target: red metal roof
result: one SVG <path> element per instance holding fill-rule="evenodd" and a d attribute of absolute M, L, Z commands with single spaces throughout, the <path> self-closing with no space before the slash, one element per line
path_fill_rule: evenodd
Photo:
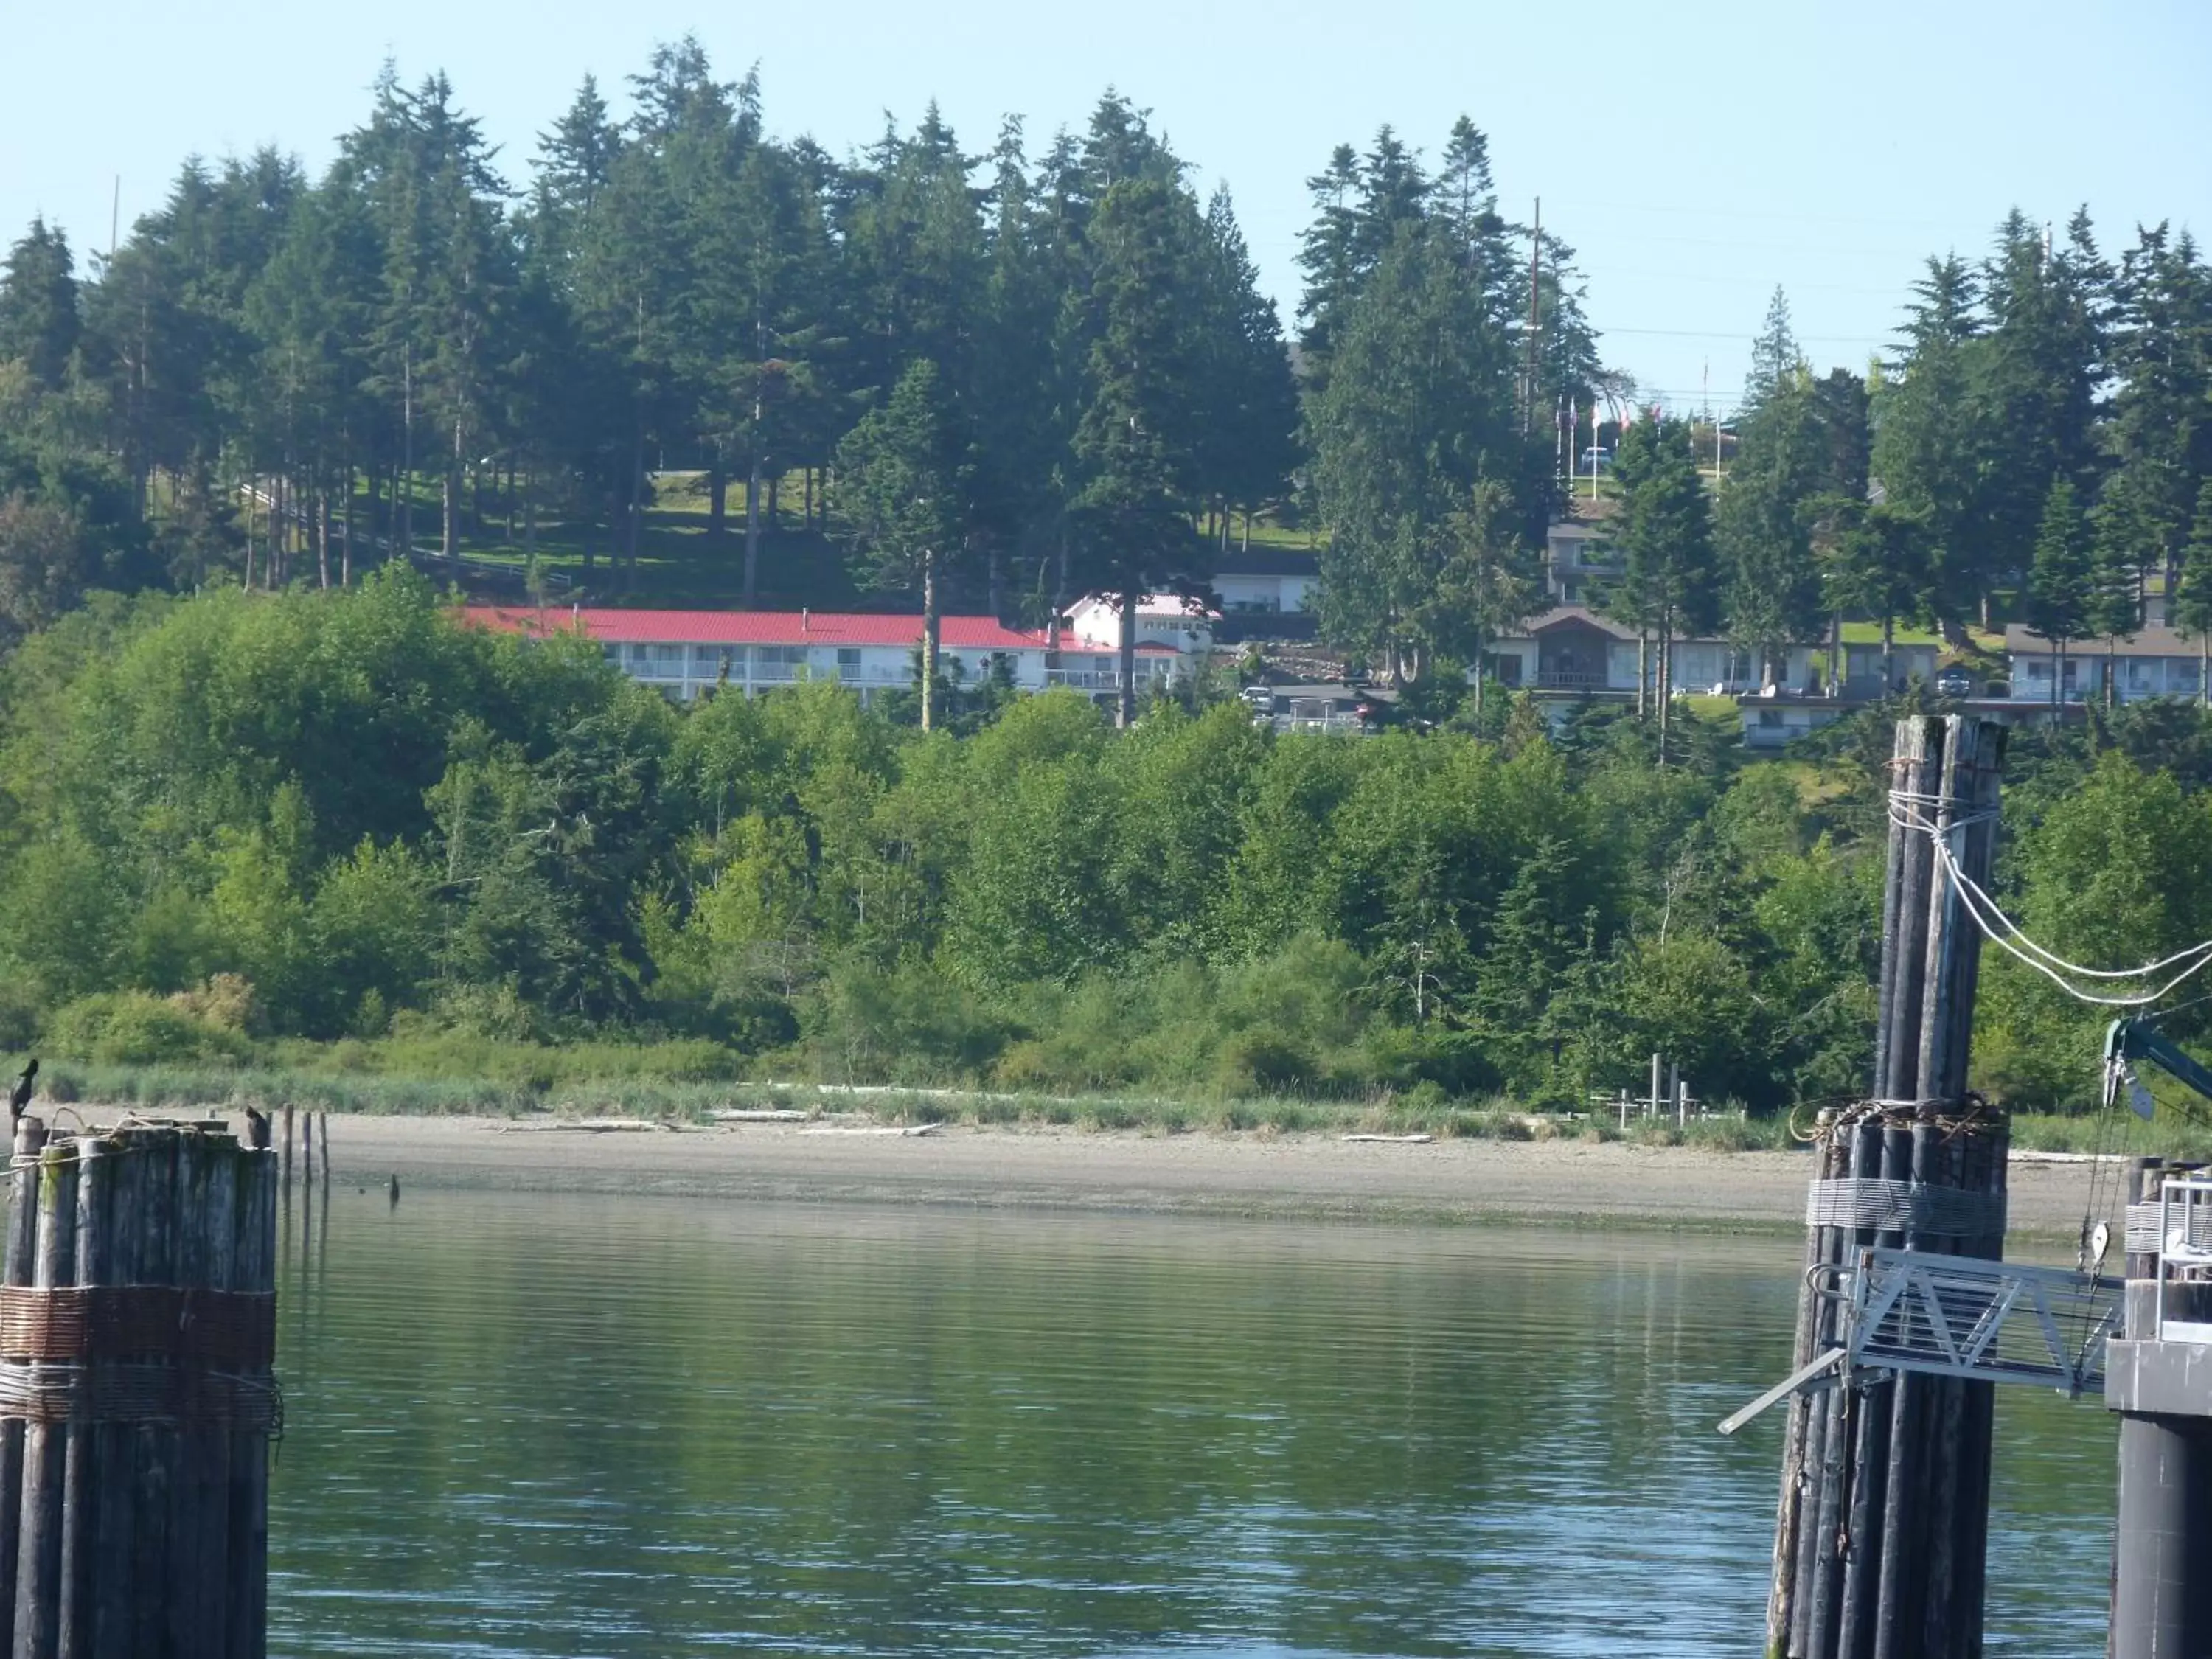
<path fill-rule="evenodd" d="M 680 611 L 596 607 L 573 609 L 473 605 L 463 611 L 467 622 L 502 632 L 552 632 L 577 627 L 600 642 L 698 645 L 792 645 L 903 647 L 919 644 L 922 635 L 921 615 L 810 611 Z M 945 649 L 1033 651 L 1047 648 L 1043 632 L 1007 629 L 988 616 L 946 616 L 940 618 L 940 643 Z M 1062 653 L 1111 654 L 1110 647 L 1091 647 L 1070 635 L 1063 637 Z M 1140 643 L 1139 654 L 1173 653 L 1172 647 Z"/>

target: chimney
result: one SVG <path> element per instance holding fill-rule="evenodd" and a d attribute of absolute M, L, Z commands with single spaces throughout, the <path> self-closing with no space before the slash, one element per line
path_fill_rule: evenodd
<path fill-rule="evenodd" d="M 801 621 L 802 635 L 810 632 L 811 627 L 809 609 L 802 605 L 801 615 Z"/>

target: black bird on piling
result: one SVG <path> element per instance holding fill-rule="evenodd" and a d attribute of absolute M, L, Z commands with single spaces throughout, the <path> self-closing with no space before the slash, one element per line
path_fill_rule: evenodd
<path fill-rule="evenodd" d="M 270 1121 L 267 1114 L 249 1104 L 246 1109 L 246 1115 L 248 1121 L 247 1146 L 255 1150 L 265 1150 L 270 1146 Z"/>
<path fill-rule="evenodd" d="M 388 1188 L 389 1206 L 395 1209 L 400 1199 L 400 1184 L 395 1172 L 390 1178 Z"/>
<path fill-rule="evenodd" d="M 11 1128 L 21 1117 L 33 1097 L 35 1081 L 40 1064 L 36 1057 L 33 1057 L 20 1074 L 10 1096 Z"/>

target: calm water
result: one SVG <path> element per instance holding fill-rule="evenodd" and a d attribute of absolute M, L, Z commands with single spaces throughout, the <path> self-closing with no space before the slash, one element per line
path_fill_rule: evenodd
<path fill-rule="evenodd" d="M 281 1329 L 289 1425 L 272 1493 L 272 1651 L 294 1655 L 625 1656 L 793 1652 L 865 1655 L 1371 1655 L 1752 1656 L 1759 1652 L 1778 1450 L 1778 1413 L 1732 1443 L 1711 1424 L 1784 1371 L 1793 1291 L 1790 1247 L 1646 1236 L 1004 1216 L 616 1199 L 410 1194 L 398 1210 L 347 1189 L 318 1218 L 315 1252 L 289 1235 Z M 2001 1403 L 1990 1650 L 2059 1658 L 2101 1650 L 2113 1434 L 2102 1409 L 2012 1389 Z"/>

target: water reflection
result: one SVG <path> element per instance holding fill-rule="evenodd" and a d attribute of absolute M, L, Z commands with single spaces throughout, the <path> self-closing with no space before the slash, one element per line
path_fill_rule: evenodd
<path fill-rule="evenodd" d="M 1794 1268 L 1787 1244 L 1491 1230 L 1360 1229 L 409 1191 L 402 1206 L 343 1188 L 289 1224 L 282 1354 L 289 1429 L 272 1492 L 272 1651 L 296 1654 L 642 1655 L 720 1652 L 1112 1655 L 1754 1655 L 1759 1650 L 1778 1453 L 1774 1425 L 1724 1442 L 1711 1424 L 1785 1368 Z M 1990 1651 L 2071 1656 L 2099 1630 L 2109 1548 L 2111 1431 L 2101 1410 L 2039 1398 L 2004 1401 Z"/>

